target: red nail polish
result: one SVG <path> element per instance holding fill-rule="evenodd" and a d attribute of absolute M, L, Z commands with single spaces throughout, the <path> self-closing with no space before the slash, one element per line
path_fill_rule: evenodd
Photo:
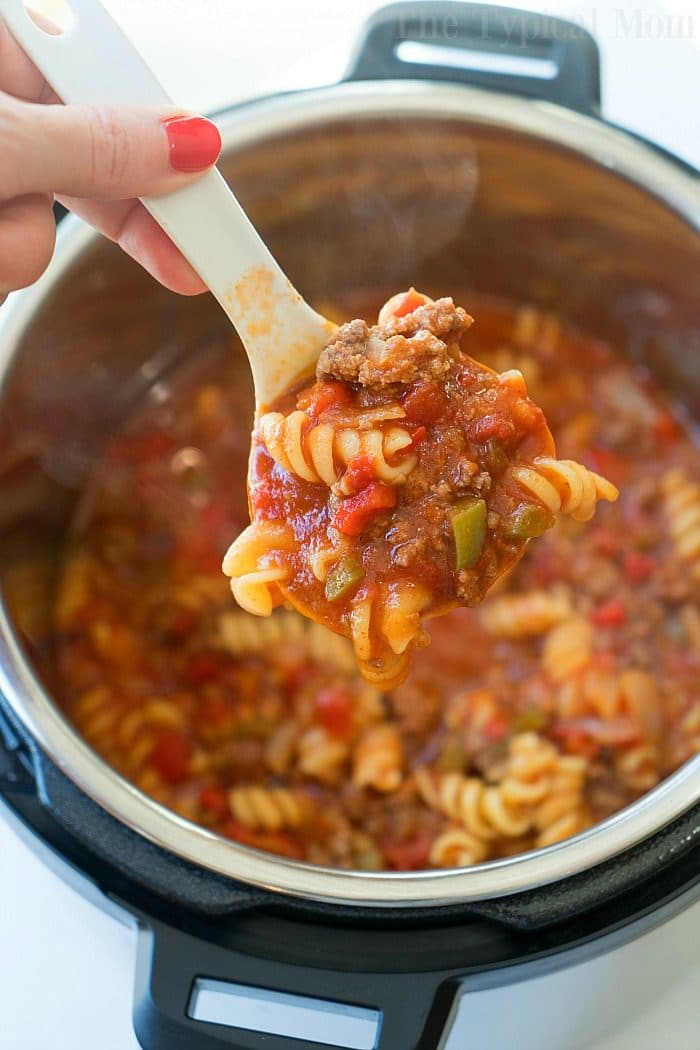
<path fill-rule="evenodd" d="M 172 118 L 163 122 L 168 142 L 170 166 L 176 171 L 186 173 L 201 171 L 215 163 L 221 151 L 222 142 L 218 128 L 206 118 L 196 116 Z"/>

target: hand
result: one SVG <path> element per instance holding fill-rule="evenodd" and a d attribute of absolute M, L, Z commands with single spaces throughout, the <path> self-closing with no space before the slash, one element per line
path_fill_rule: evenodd
<path fill-rule="evenodd" d="M 55 198 L 118 244 L 169 289 L 191 296 L 206 290 L 204 285 L 172 242 L 136 198 L 167 193 L 189 183 L 214 164 L 221 150 L 221 138 L 214 124 L 202 117 L 184 115 L 176 109 L 79 107 L 63 105 L 0 20 L 0 304 L 7 292 L 33 283 L 46 269 L 54 251 L 55 229 L 52 207 Z"/>

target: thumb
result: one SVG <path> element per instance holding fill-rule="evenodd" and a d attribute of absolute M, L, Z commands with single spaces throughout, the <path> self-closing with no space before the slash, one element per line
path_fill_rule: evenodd
<path fill-rule="evenodd" d="M 217 127 L 206 118 L 151 108 L 113 108 L 31 104 L 0 94 L 0 198 L 7 199 L 25 194 L 50 193 L 90 199 L 123 199 L 164 194 L 188 183 L 216 162 L 221 149 L 221 139 Z"/>

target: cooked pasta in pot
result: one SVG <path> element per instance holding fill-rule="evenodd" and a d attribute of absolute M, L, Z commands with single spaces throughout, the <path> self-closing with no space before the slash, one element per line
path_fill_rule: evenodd
<path fill-rule="evenodd" d="M 618 503 L 601 505 L 592 524 L 564 518 L 532 547 L 479 608 L 458 610 L 429 625 L 433 644 L 418 653 L 409 680 L 387 692 L 357 674 L 352 642 L 281 608 L 264 620 L 233 607 L 219 564 L 231 536 L 247 524 L 245 475 L 252 404 L 228 346 L 214 349 L 140 408 L 111 439 L 81 501 L 67 546 L 55 609 L 55 641 L 65 712 L 93 748 L 144 792 L 189 819 L 244 844 L 312 863 L 376 870 L 469 865 L 548 845 L 603 819 L 647 791 L 700 749 L 700 585 L 694 541 L 700 474 L 697 446 L 644 371 L 632 368 L 614 349 L 528 307 L 518 310 L 485 301 L 474 304 L 473 354 L 496 369 L 517 368 L 526 376 L 555 433 L 559 454 L 611 479 L 622 491 Z M 347 316 L 376 315 L 377 303 L 349 304 Z M 400 423 L 367 421 L 382 431 Z"/>

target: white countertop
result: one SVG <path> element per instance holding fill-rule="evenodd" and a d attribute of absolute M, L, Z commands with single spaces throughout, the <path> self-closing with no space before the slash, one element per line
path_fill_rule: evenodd
<path fill-rule="evenodd" d="M 0 938 L 4 960 L 0 998 L 0 1045 L 3 1050 L 138 1050 L 130 1023 L 136 933 L 94 907 L 47 869 L 5 823 L 0 822 Z M 700 1038 L 700 904 L 624 948 L 557 974 L 466 998 L 449 1050 L 657 1050 L 699 1050 Z M 256 4 L 233 0 L 106 0 L 147 53 L 174 97 L 192 109 L 211 110 L 231 101 L 279 89 L 333 81 L 341 75 L 362 18 L 380 5 L 370 0 L 263 0 Z M 604 115 L 652 138 L 700 167 L 699 75 L 700 10 L 693 0 L 597 4 L 553 2 L 524 5 L 551 14 L 577 18 L 594 31 L 602 48 Z M 55 8 L 64 0 L 33 0 L 35 8 Z"/>

